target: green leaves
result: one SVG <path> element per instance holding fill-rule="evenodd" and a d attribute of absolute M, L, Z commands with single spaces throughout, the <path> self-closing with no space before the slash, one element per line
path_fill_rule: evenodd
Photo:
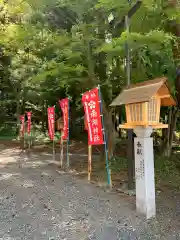
<path fill-rule="evenodd" d="M 165 6 L 167 1 L 155 0 L 144 0 L 140 8 L 133 16 L 130 21 L 130 33 L 126 32 L 124 26 L 119 27 L 119 23 L 127 13 L 136 0 L 132 0 L 131 6 L 127 0 L 42 0 L 38 1 L 34 0 L 13 0 L 5 3 L 0 14 L 0 32 L 1 36 L 0 41 L 4 54 L 11 60 L 9 64 L 0 63 L 3 70 L 3 84 L 12 89 L 11 92 L 12 96 L 19 101 L 22 109 L 26 107 L 37 109 L 43 109 L 45 100 L 54 105 L 58 98 L 71 95 L 77 104 L 76 108 L 81 109 L 80 100 L 82 92 L 93 87 L 98 84 L 102 85 L 105 101 L 107 102 L 120 91 L 120 88 L 126 83 L 125 68 L 125 59 L 126 57 L 125 46 L 127 42 L 131 52 L 131 70 L 132 82 L 144 80 L 158 76 L 166 75 L 173 79 L 175 64 L 172 45 L 178 47 L 177 39 L 170 30 L 166 28 L 168 22 L 175 23 L 179 21 L 179 13 L 178 9 Z"/>
<path fill-rule="evenodd" d="M 123 32 L 119 38 L 114 38 L 109 42 L 104 43 L 98 48 L 97 52 L 105 52 L 110 54 L 114 56 L 117 56 L 123 53 L 124 53 L 125 47 L 126 42 L 127 42 L 132 51 L 133 51 L 137 50 L 146 46 L 147 47 L 153 51 L 157 51 L 159 49 L 164 49 L 165 45 L 167 48 L 167 46 L 171 47 L 171 42 L 176 39 L 172 36 L 172 35 L 159 30 L 153 30 L 148 33 L 140 34 L 142 33 L 133 32 L 129 33 L 125 32 Z"/>
<path fill-rule="evenodd" d="M 99 9 L 112 10 L 116 9 L 117 11 L 119 8 L 119 11 L 123 11 L 125 14 L 125 12 L 127 13 L 129 6 L 128 1 L 126 0 L 120 0 L 122 1 L 114 0 L 99 0 L 97 4 L 96 3 L 96 8 Z M 132 3 L 132 4 L 136 2 L 136 1 L 133 0 Z"/>

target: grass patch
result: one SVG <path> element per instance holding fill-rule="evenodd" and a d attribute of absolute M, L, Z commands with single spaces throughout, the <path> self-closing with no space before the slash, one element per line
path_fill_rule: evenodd
<path fill-rule="evenodd" d="M 168 186 L 174 189 L 180 189 L 180 154 L 174 154 L 169 158 L 156 155 L 155 158 L 155 180 L 158 187 L 161 186 Z M 127 170 L 128 162 L 127 158 L 119 157 L 115 157 L 110 161 L 110 165 L 112 172 L 121 174 L 121 171 Z"/>
<path fill-rule="evenodd" d="M 31 135 L 28 135 L 26 132 L 24 136 L 25 137 L 25 141 L 28 142 L 30 140 L 32 141 L 33 145 L 44 144 L 48 145 L 50 144 L 51 146 L 52 142 L 49 137 L 48 132 L 47 130 L 45 133 L 37 129 L 35 131 L 34 128 L 31 132 Z M 56 143 L 60 141 L 60 137 L 61 137 L 59 132 L 56 132 L 54 136 L 54 142 Z"/>
<path fill-rule="evenodd" d="M 12 139 L 16 138 L 16 124 L 14 123 L 10 123 L 12 124 L 4 124 L 0 126 L 0 140 L 14 140 Z"/>
<path fill-rule="evenodd" d="M 123 168 L 123 170 L 127 169 L 127 158 L 121 157 L 112 157 L 114 158 L 110 161 L 110 165 L 112 172 L 116 173 L 122 171 Z"/>
<path fill-rule="evenodd" d="M 176 154 L 174 154 L 169 158 L 160 156 L 156 156 L 155 159 L 155 173 L 156 183 L 159 184 L 168 185 L 174 188 L 179 189 L 180 189 L 180 155 Z"/>

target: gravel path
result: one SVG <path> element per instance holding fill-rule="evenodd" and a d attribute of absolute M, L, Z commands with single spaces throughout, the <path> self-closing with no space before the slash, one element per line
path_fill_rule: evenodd
<path fill-rule="evenodd" d="M 15 149 L 5 149 L 0 152 L 0 239 L 6 240 L 10 240 L 14 239 L 19 240 L 23 239 L 34 240 L 48 239 L 55 240 L 55 239 L 62 240 L 115 240 L 120 239 L 124 240 L 147 239 L 180 239 L 179 230 L 179 219 L 175 221 L 167 215 L 164 223 L 164 215 L 159 214 L 156 220 L 146 221 L 143 217 L 137 216 L 132 199 L 112 192 L 107 192 L 72 175 L 63 172 L 59 173 L 56 171 L 57 167 L 49 163 L 50 156 L 46 154 L 42 155 L 34 155 L 27 159 L 23 156 L 19 158 L 19 152 Z M 169 221 L 172 221 L 173 227 L 168 228 Z M 164 212 L 166 215 L 167 211 L 165 208 Z"/>

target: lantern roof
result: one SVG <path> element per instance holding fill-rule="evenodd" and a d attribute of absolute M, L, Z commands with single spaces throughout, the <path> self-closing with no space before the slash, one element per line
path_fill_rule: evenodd
<path fill-rule="evenodd" d="M 121 93 L 116 97 L 110 105 L 112 107 L 134 103 L 149 102 L 154 95 L 158 95 L 161 99 L 161 106 L 169 106 L 176 105 L 176 102 L 172 96 L 171 96 L 169 88 L 168 87 L 167 80 L 166 76 L 161 78 L 157 78 L 152 80 L 145 81 L 140 83 L 132 84 L 123 89 Z"/>

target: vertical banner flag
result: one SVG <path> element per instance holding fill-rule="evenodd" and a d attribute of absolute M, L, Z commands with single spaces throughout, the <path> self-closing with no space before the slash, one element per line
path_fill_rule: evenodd
<path fill-rule="evenodd" d="M 85 118 L 87 122 L 88 134 L 88 144 L 91 145 L 97 145 L 104 144 L 103 135 L 101 118 L 100 107 L 100 103 L 99 92 L 98 88 L 95 88 L 91 90 L 84 93 L 82 97 L 82 101 L 84 108 L 85 114 Z"/>
<path fill-rule="evenodd" d="M 28 136 L 30 134 L 31 130 L 31 120 L 32 112 L 27 112 L 27 120 L 28 118 L 27 125 L 27 130 Z"/>
<path fill-rule="evenodd" d="M 23 137 L 24 135 L 24 127 L 25 121 L 25 117 L 26 116 L 22 115 L 20 117 L 21 126 L 20 124 L 20 136 Z"/>
<path fill-rule="evenodd" d="M 47 112 L 48 110 L 48 126 L 49 136 L 51 140 L 54 140 L 54 127 L 55 115 L 55 111 L 54 107 L 48 107 Z"/>
<path fill-rule="evenodd" d="M 69 109 L 69 100 L 68 98 L 64 98 L 66 99 L 59 100 L 59 102 L 61 109 L 63 113 L 63 132 L 62 139 L 64 140 L 68 140 L 69 138 L 69 115 L 68 117 Z"/>

